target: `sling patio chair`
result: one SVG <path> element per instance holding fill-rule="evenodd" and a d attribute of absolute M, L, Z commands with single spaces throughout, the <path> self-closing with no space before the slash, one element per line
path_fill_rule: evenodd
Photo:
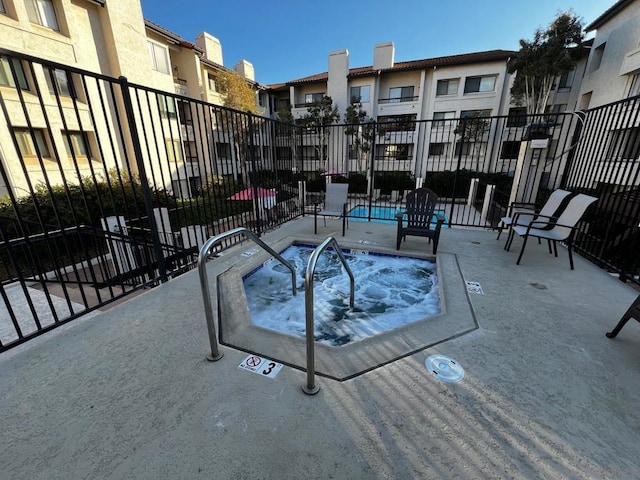
<path fill-rule="evenodd" d="M 396 214 L 397 226 L 397 242 L 396 247 L 399 251 L 401 242 L 405 239 L 407 235 L 426 237 L 433 241 L 433 254 L 436 255 L 437 251 L 441 229 L 445 219 L 441 216 L 435 213 L 435 209 L 438 198 L 436 194 L 431 190 L 427 188 L 419 188 L 406 194 L 406 210 Z"/>
<path fill-rule="evenodd" d="M 571 271 L 574 267 L 572 253 L 572 245 L 577 227 L 578 223 L 590 205 L 598 199 L 584 194 L 579 194 L 572 197 L 566 207 L 556 220 L 554 217 L 545 217 L 539 215 L 527 225 L 522 225 L 515 223 L 512 227 L 512 231 L 523 238 L 523 243 L 516 264 L 519 264 L 524 252 L 529 237 L 535 237 L 541 239 L 545 239 L 553 243 L 554 253 L 557 258 L 557 241 L 565 242 L 567 245 Z M 511 235 L 506 247 L 509 251 L 514 235 Z"/>
<path fill-rule="evenodd" d="M 617 335 L 627 322 L 629 319 L 633 318 L 640 322 L 640 294 L 627 310 L 618 323 L 615 328 L 611 331 L 606 333 L 607 338 L 615 338 Z"/>
<path fill-rule="evenodd" d="M 342 218 L 342 236 L 345 236 L 345 226 L 348 227 L 347 211 L 348 199 L 348 184 L 338 183 L 329 183 L 326 188 L 326 192 L 324 206 L 322 210 L 318 211 L 318 205 L 314 204 L 314 234 L 317 234 L 317 216 L 323 216 L 324 223 L 326 227 L 326 216 Z"/>
<path fill-rule="evenodd" d="M 606 333 L 608 338 L 615 338 L 622 329 L 627 322 L 633 318 L 640 322 L 640 294 L 638 296 L 624 314 L 614 329 Z"/>
<path fill-rule="evenodd" d="M 513 202 L 509 207 L 508 212 L 508 216 L 502 217 L 498 232 L 497 240 L 499 240 L 504 227 L 509 228 L 513 225 L 516 216 L 520 225 L 526 225 L 532 221 L 537 215 L 552 217 L 557 217 L 561 209 L 565 206 L 572 192 L 560 189 L 556 189 L 551 194 L 541 209 L 535 209 L 535 204 L 527 202 Z M 509 236 L 513 235 L 510 229 Z M 506 243 L 510 242 L 508 236 Z"/>

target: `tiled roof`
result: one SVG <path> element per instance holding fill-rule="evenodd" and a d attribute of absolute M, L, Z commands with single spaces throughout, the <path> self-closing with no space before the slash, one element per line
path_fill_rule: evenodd
<path fill-rule="evenodd" d="M 145 26 L 150 29 L 161 35 L 171 41 L 181 46 L 195 50 L 199 52 L 202 50 L 191 42 L 189 42 L 180 36 L 149 20 L 145 19 Z"/>
<path fill-rule="evenodd" d="M 612 17 L 617 14 L 634 1 L 635 0 L 619 0 L 591 23 L 585 27 L 585 32 L 589 32 L 595 30 L 608 21 Z"/>
<path fill-rule="evenodd" d="M 403 62 L 396 62 L 393 67 L 386 69 L 378 70 L 374 70 L 373 66 L 358 67 L 349 69 L 348 77 L 350 78 L 375 75 L 381 73 L 429 69 L 435 68 L 468 64 L 507 60 L 511 57 L 515 56 L 518 52 L 507 50 L 492 50 L 487 51 L 455 55 Z M 326 82 L 328 79 L 328 72 L 316 74 L 286 82 L 286 85 L 293 85 L 318 82 Z"/>

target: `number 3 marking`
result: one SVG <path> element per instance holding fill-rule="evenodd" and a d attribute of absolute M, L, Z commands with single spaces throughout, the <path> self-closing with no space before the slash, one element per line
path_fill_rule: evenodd
<path fill-rule="evenodd" d="M 272 362 L 270 362 L 267 369 L 263 370 L 262 374 L 267 375 L 269 375 L 272 371 L 276 364 Z"/>

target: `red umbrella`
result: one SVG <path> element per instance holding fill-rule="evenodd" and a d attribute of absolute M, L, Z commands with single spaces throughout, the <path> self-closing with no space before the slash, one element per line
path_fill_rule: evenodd
<path fill-rule="evenodd" d="M 275 197 L 278 193 L 276 189 L 267 189 L 260 187 L 256 189 L 252 188 L 248 188 L 238 192 L 227 198 L 230 200 L 253 200 L 256 193 L 258 198 Z"/>

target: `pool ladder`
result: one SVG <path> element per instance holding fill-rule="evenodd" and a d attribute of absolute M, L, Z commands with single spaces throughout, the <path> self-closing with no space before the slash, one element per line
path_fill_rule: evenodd
<path fill-rule="evenodd" d="M 220 234 L 207 240 L 199 251 L 198 260 L 198 266 L 201 290 L 202 293 L 211 351 L 211 353 L 206 358 L 211 361 L 216 361 L 223 357 L 223 353 L 219 351 L 215 330 L 215 326 L 209 291 L 209 286 L 208 277 L 206 269 L 206 263 L 209 257 L 211 250 L 223 240 L 230 237 L 238 235 L 243 235 L 250 239 L 280 261 L 286 267 L 291 271 L 292 285 L 292 290 L 294 297 L 297 292 L 296 285 L 295 268 L 280 255 L 259 238 L 255 233 L 243 227 L 240 227 Z M 216 282 L 216 292 L 217 290 L 217 280 Z"/>
<path fill-rule="evenodd" d="M 313 251 L 308 261 L 305 276 L 305 306 L 307 361 L 307 383 L 302 388 L 303 392 L 309 395 L 314 395 L 318 392 L 320 387 L 315 384 L 315 359 L 314 350 L 315 346 L 314 331 L 314 310 L 313 279 L 318 260 L 321 254 L 328 248 L 332 246 L 334 250 L 337 254 L 350 279 L 350 308 L 353 309 L 354 305 L 354 299 L 355 283 L 353 274 L 348 264 L 344 255 L 337 242 L 333 237 L 329 236 Z"/>
<path fill-rule="evenodd" d="M 307 383 L 301 387 L 303 392 L 309 395 L 315 395 L 321 389 L 315 382 L 315 353 L 314 324 L 314 298 L 313 291 L 314 287 L 313 280 L 318 260 L 321 254 L 329 247 L 333 247 L 350 279 L 350 309 L 354 308 L 354 300 L 355 282 L 353 274 L 339 245 L 333 237 L 329 236 L 313 251 L 308 261 L 305 276 L 305 309 L 307 360 Z M 205 242 L 198 255 L 198 267 L 211 351 L 207 358 L 211 361 L 217 361 L 224 355 L 219 349 L 217 340 L 209 290 L 208 276 L 206 270 L 206 263 L 210 255 L 211 250 L 224 239 L 241 234 L 253 241 L 277 259 L 291 271 L 293 296 L 297 293 L 296 289 L 295 268 L 280 255 L 272 249 L 251 231 L 243 227 L 239 227 L 211 238 Z"/>

